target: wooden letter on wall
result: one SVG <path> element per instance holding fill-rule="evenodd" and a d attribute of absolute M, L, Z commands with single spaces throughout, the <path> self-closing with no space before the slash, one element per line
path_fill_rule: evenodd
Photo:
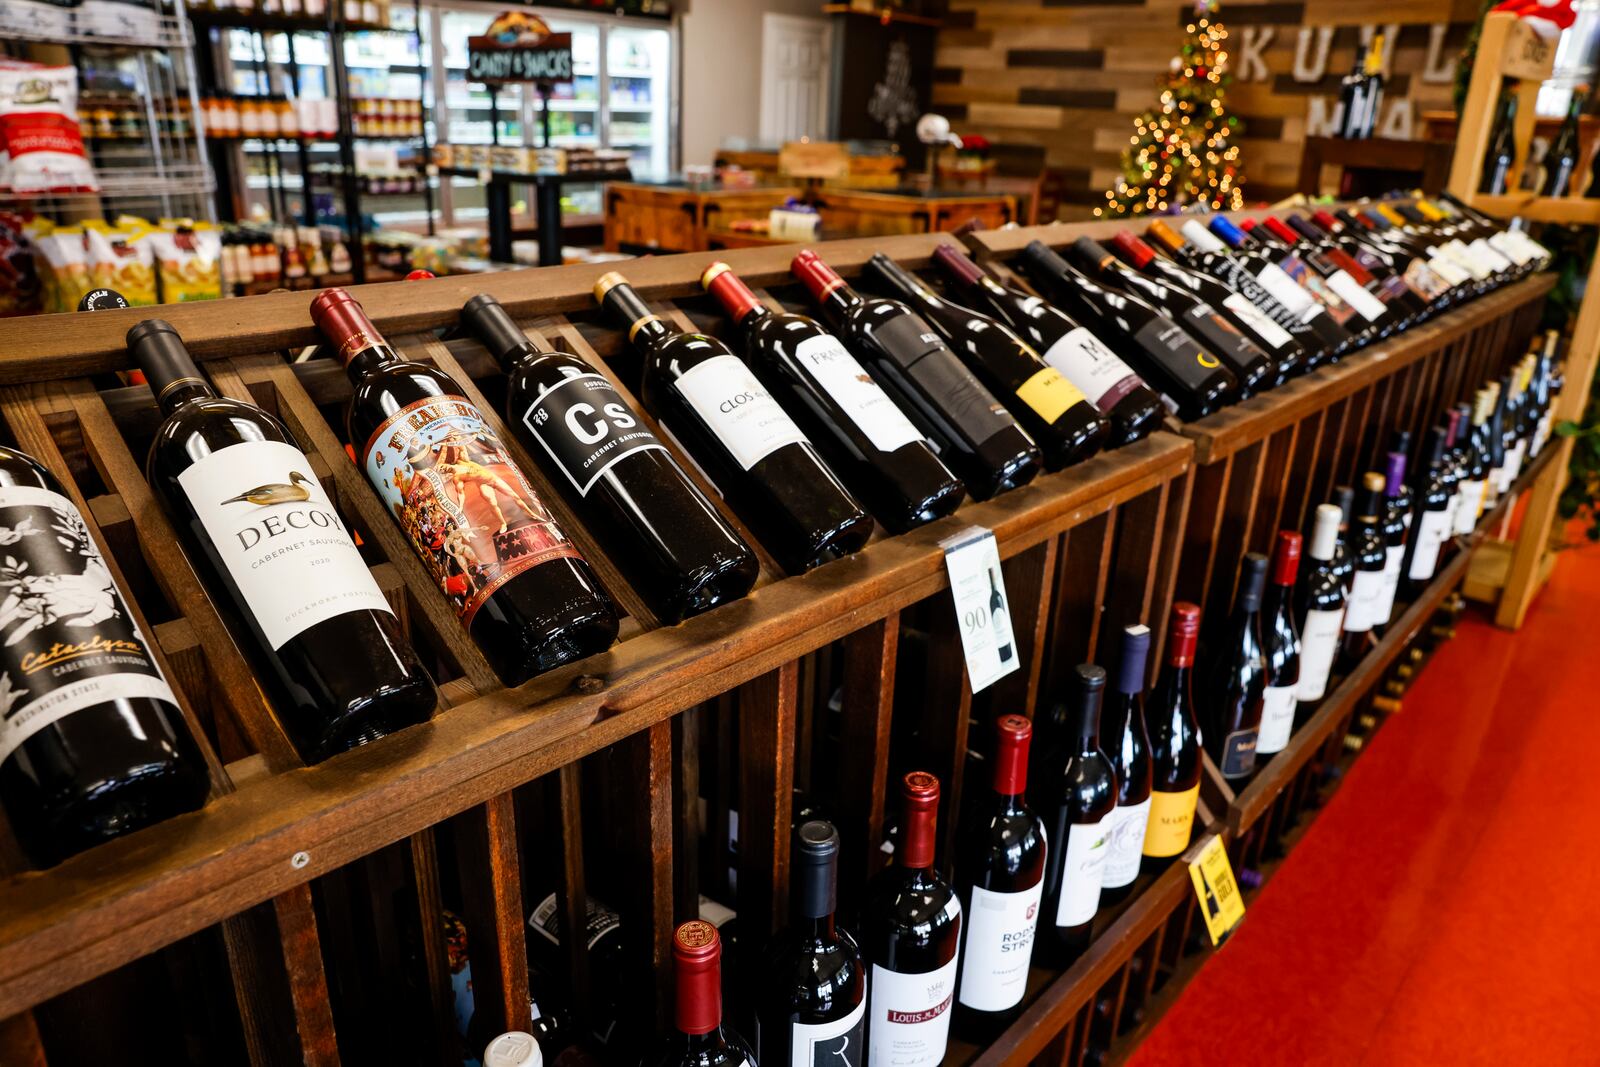
<path fill-rule="evenodd" d="M 1429 26 L 1429 41 L 1423 70 L 1420 76 L 1422 82 L 1426 84 L 1451 84 L 1454 80 L 1458 58 L 1454 55 L 1446 52 L 1445 44 L 1449 28 L 1448 23 L 1435 23 Z"/>
<path fill-rule="evenodd" d="M 1271 75 L 1263 54 L 1275 38 L 1277 28 L 1270 26 L 1253 26 L 1243 26 L 1238 39 L 1239 43 L 1235 61 L 1235 77 L 1241 82 L 1270 82 Z"/>
<path fill-rule="evenodd" d="M 1311 137 L 1319 136 L 1328 137 L 1335 136 L 1335 117 L 1337 113 L 1337 101 L 1325 96 L 1310 96 L 1308 100 L 1308 108 L 1306 122 L 1306 136 Z"/>
<path fill-rule="evenodd" d="M 1319 81 L 1327 70 L 1330 51 L 1335 31 L 1333 27 L 1302 27 L 1298 34 L 1293 71 L 1293 79 L 1298 82 L 1307 83 Z M 1308 48 L 1315 39 L 1315 56 L 1308 59 Z"/>
<path fill-rule="evenodd" d="M 1414 124 L 1414 114 L 1412 102 L 1408 99 L 1402 98 L 1390 101 L 1387 113 L 1382 120 L 1376 136 L 1388 139 L 1407 140 L 1412 139 Z"/>

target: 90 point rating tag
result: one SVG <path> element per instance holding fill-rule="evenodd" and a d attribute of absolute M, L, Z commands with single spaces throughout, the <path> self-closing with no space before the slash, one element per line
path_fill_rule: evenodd
<path fill-rule="evenodd" d="M 1020 667 L 1020 659 L 1012 630 L 1000 561 L 994 536 L 990 530 L 974 526 L 941 541 L 948 573 L 971 688 L 974 694 Z"/>
<path fill-rule="evenodd" d="M 1209 935 L 1214 946 L 1219 945 L 1232 931 L 1245 916 L 1245 908 L 1240 889 L 1232 871 L 1226 849 L 1221 838 L 1213 834 L 1202 847 L 1196 859 L 1189 864 L 1189 870 Z"/>

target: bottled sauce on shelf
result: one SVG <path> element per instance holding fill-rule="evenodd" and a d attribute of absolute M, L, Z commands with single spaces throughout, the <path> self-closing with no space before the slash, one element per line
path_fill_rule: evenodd
<path fill-rule="evenodd" d="M 1201 732 L 1191 684 L 1199 627 L 1199 607 L 1187 601 L 1173 605 L 1166 641 L 1167 662 L 1146 706 L 1152 778 L 1151 805 L 1143 848 L 1145 870 L 1156 874 L 1189 848 L 1202 773 Z"/>

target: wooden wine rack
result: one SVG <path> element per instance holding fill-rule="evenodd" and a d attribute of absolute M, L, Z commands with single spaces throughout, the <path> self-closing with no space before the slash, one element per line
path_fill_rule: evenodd
<path fill-rule="evenodd" d="M 1349 359 L 1192 425 L 1178 425 L 903 536 L 878 535 L 856 556 L 789 578 L 762 552 L 762 576 L 751 596 L 675 626 L 661 627 L 500 420 L 504 376 L 475 342 L 439 338 L 469 295 L 492 292 L 540 342 L 580 354 L 635 396 L 640 364 L 591 303 L 596 266 L 571 266 L 355 289 L 377 326 L 406 353 L 452 374 L 481 406 L 628 616 L 616 647 L 512 689 L 500 687 L 346 453 L 341 410 L 350 386 L 331 359 L 293 363 L 280 353 L 315 343 L 306 292 L 162 308 L 223 393 L 257 403 L 286 421 L 355 532 L 382 589 L 443 685 L 447 705 L 431 722 L 309 768 L 301 764 L 183 555 L 141 472 L 157 416 L 147 388 L 120 386 L 125 330 L 151 310 L 17 320 L 0 329 L 0 409 L 11 441 L 49 465 L 79 504 L 162 657 L 212 770 L 213 794 L 205 809 L 102 846 L 47 871 L 27 871 L 0 827 L 0 1014 L 0 1064 L 72 1063 L 91 1036 L 70 1031 L 88 1007 L 205 1062 L 296 1063 L 451 1061 L 454 1029 L 441 911 L 451 903 L 467 924 L 476 1002 L 490 1033 L 529 1026 L 526 915 L 541 893 L 554 891 L 563 929 L 580 930 L 590 893 L 617 907 L 631 939 L 621 976 L 637 1038 L 670 1009 L 669 935 L 707 889 L 736 905 L 745 950 L 784 920 L 794 789 L 819 797 L 842 830 L 844 905 L 879 866 L 891 776 L 916 765 L 945 783 L 940 856 L 948 864 L 970 746 L 983 750 L 993 714 L 1034 710 L 1123 626 L 1145 620 L 1160 634 L 1174 598 L 1195 599 L 1213 616 L 1229 598 L 1243 552 L 1266 547 L 1278 527 L 1302 528 L 1314 504 L 1376 462 L 1397 425 L 1418 430 L 1525 349 L 1549 281 L 1527 279 Z M 950 1062 L 1079 1064 L 1087 1047 L 1136 1038 L 1124 1008 L 1149 1001 L 1192 956 L 1188 875 L 1177 866 L 1101 917 L 1093 949 L 1065 974 L 1034 968 L 1026 1015 L 988 1050 L 954 1045 Z M 1236 866 L 1253 864 L 1310 801 L 1382 669 L 1458 580 L 1468 553 L 1460 553 L 1261 776 L 1236 797 L 1213 774 L 1202 794 L 1202 824 L 1229 839 Z M 966 683 L 938 540 L 972 523 L 996 532 L 1023 669 L 974 697 Z M 705 264 L 723 257 L 774 306 L 807 307 L 787 269 L 794 247 L 634 260 L 624 272 L 666 318 L 719 333 L 728 325 L 697 285 Z M 879 250 L 920 272 L 944 234 L 826 243 L 818 251 L 849 279 Z M 557 982 L 582 1023 L 605 996 L 581 938 L 567 937 Z M 1107 223 L 978 234 L 973 251 L 1001 264 L 1034 236 L 1056 246 L 1117 228 Z M 108 1009 L 154 982 L 173 1002 L 131 1021 Z M 181 1007 L 190 1000 L 211 1006 L 204 1023 Z M 721 851 L 737 814 L 737 855 Z"/>

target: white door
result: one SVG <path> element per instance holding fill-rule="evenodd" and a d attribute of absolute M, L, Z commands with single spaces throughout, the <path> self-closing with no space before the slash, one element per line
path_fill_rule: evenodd
<path fill-rule="evenodd" d="M 821 138 L 826 136 L 831 26 L 826 19 L 774 14 L 764 14 L 763 31 L 760 138 L 766 144 L 778 144 L 806 137 Z"/>

